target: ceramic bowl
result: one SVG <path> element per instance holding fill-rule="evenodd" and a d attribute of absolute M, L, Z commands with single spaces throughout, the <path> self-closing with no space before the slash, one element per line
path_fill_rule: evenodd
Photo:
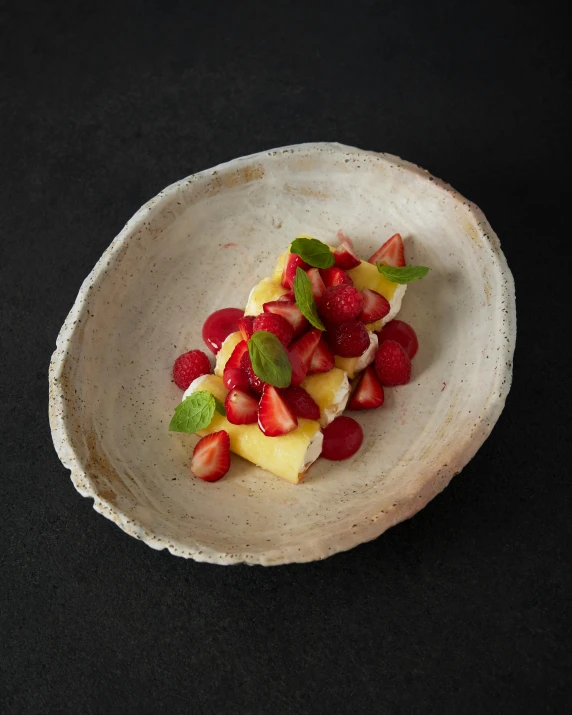
<path fill-rule="evenodd" d="M 516 328 L 514 284 L 497 237 L 479 209 L 441 181 L 398 157 L 327 143 L 296 145 L 241 158 L 174 183 L 141 208 L 114 240 L 85 281 L 59 335 L 50 368 L 50 421 L 55 447 L 78 492 L 94 500 L 94 509 L 149 546 L 200 561 L 270 565 L 321 559 L 371 539 L 420 510 L 463 468 L 488 436 L 502 410 L 510 385 Z M 175 357 L 191 348 L 202 348 L 201 326 L 211 311 L 228 306 L 243 307 L 252 286 L 270 273 L 277 257 L 298 233 L 333 242 L 340 227 L 351 237 L 360 256 L 367 257 L 394 231 L 403 234 L 408 262 L 432 267 L 429 276 L 408 288 L 399 317 L 413 324 L 421 343 L 409 385 L 387 390 L 385 407 L 357 415 L 364 431 L 364 445 L 352 459 L 341 462 L 317 460 L 302 483 L 294 486 L 233 455 L 229 475 L 215 484 L 205 483 L 190 475 L 189 464 L 196 437 L 168 431 L 168 423 L 182 395 L 170 376 Z"/>

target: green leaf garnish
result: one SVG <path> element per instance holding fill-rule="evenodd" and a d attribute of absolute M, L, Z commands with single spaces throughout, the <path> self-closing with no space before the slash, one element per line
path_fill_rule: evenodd
<path fill-rule="evenodd" d="M 226 416 L 226 411 L 223 403 L 215 396 L 213 396 L 215 401 L 215 408 L 218 413 L 223 416 Z"/>
<path fill-rule="evenodd" d="M 376 263 L 379 273 L 381 274 L 390 281 L 399 284 L 407 284 L 414 281 L 422 279 L 426 276 L 430 269 L 424 266 L 415 266 L 395 267 L 384 265 L 379 262 Z"/>
<path fill-rule="evenodd" d="M 175 408 L 175 413 L 169 425 L 169 430 L 179 432 L 183 432 L 191 434 L 209 426 L 212 420 L 216 406 L 217 399 L 208 391 L 204 390 L 195 392 L 190 395 Z"/>
<path fill-rule="evenodd" d="M 305 262 L 314 267 L 321 268 L 328 268 L 333 266 L 335 261 L 329 246 L 314 238 L 297 238 L 291 243 L 290 252 L 299 255 Z"/>
<path fill-rule="evenodd" d="M 261 380 L 276 387 L 288 387 L 291 381 L 292 369 L 286 350 L 276 335 L 267 331 L 258 331 L 253 334 L 248 343 L 248 349 L 254 372 Z"/>
<path fill-rule="evenodd" d="M 304 270 L 299 267 L 296 270 L 293 286 L 296 304 L 300 311 L 315 328 L 324 331 L 325 327 L 318 315 L 316 304 L 312 291 L 312 287 L 311 282 Z"/>

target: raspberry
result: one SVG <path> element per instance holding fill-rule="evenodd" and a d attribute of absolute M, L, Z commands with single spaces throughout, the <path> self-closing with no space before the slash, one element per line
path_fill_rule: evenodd
<path fill-rule="evenodd" d="M 262 313 L 255 318 L 253 325 L 253 332 L 266 331 L 275 334 L 286 348 L 291 341 L 294 334 L 294 330 L 291 324 L 285 318 L 280 315 L 272 313 Z"/>
<path fill-rule="evenodd" d="M 251 388 L 256 394 L 261 394 L 265 384 L 255 373 L 253 369 L 252 364 L 248 350 L 242 355 L 240 366 L 248 376 Z"/>
<path fill-rule="evenodd" d="M 333 352 L 340 357 L 357 357 L 361 356 L 370 344 L 369 334 L 363 322 L 357 320 L 353 320 L 338 324 L 331 325 L 328 331 L 328 336 Z"/>
<path fill-rule="evenodd" d="M 405 384 L 409 382 L 411 374 L 411 362 L 407 354 L 401 345 L 395 341 L 391 340 L 385 340 L 379 347 L 375 360 L 375 371 L 382 385 L 390 387 Z"/>
<path fill-rule="evenodd" d="M 330 323 L 340 323 L 353 320 L 359 316 L 363 310 L 364 304 L 363 296 L 360 293 L 354 286 L 341 284 L 328 287 L 319 301 L 319 311 L 322 317 Z"/>
<path fill-rule="evenodd" d="M 176 384 L 181 389 L 186 390 L 195 379 L 200 376 L 205 374 L 209 374 L 211 370 L 211 366 L 207 356 L 202 350 L 192 350 L 176 358 L 173 368 L 173 377 Z"/>

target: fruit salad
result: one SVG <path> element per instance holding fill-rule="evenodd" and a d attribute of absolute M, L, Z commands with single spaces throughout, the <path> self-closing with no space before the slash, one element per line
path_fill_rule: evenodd
<path fill-rule="evenodd" d="M 317 459 L 343 460 L 355 455 L 364 441 L 360 422 L 342 412 L 379 409 L 384 404 L 384 388 L 407 384 L 411 375 L 411 361 L 418 349 L 417 337 L 412 327 L 396 318 L 408 284 L 427 275 L 428 267 L 406 265 L 402 235 L 394 234 L 366 261 L 360 260 L 349 237 L 339 230 L 335 247 L 305 234 L 297 236 L 279 258 L 271 276 L 263 279 L 251 290 L 245 309 L 225 308 L 210 315 L 203 326 L 203 340 L 216 358 L 213 371 L 208 356 L 201 350 L 191 350 L 176 359 L 173 369 L 174 382 L 185 392 L 170 424 L 170 430 L 200 435 L 190 465 L 193 475 L 205 481 L 218 481 L 230 470 L 231 452 L 292 483 L 299 483 Z"/>

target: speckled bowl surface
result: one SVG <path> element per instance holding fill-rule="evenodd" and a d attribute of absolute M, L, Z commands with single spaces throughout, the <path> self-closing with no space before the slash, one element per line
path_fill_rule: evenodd
<path fill-rule="evenodd" d="M 510 385 L 516 326 L 514 283 L 496 236 L 480 210 L 448 186 L 417 167 L 394 156 L 323 143 L 292 146 L 234 160 L 171 185 L 140 209 L 109 247 L 82 286 L 75 303 L 60 332 L 50 368 L 50 421 L 55 447 L 80 494 L 93 498 L 96 510 L 150 546 L 193 559 L 223 564 L 243 562 L 267 565 L 320 559 L 370 539 L 417 512 L 461 470 L 488 436 L 502 410 Z M 397 230 L 404 236 L 408 262 L 433 268 L 425 280 L 409 285 L 399 317 L 413 324 L 420 338 L 410 385 L 386 390 L 386 403 L 381 409 L 356 415 L 364 430 L 364 445 L 353 459 L 337 463 L 319 459 L 299 486 L 288 483 L 233 455 L 229 475 L 212 485 L 192 477 L 188 467 L 196 437 L 167 431 L 169 420 L 182 395 L 171 379 L 172 362 L 180 353 L 202 345 L 201 326 L 211 311 L 228 306 L 243 307 L 251 287 L 271 272 L 277 256 L 299 232 L 332 242 L 340 227 L 351 237 L 360 256 L 366 257 Z"/>

